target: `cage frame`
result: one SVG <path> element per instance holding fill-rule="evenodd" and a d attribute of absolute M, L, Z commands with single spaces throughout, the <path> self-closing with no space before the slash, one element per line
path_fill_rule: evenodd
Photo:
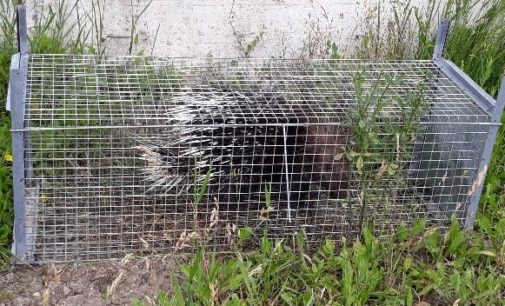
<path fill-rule="evenodd" d="M 14 263 L 33 262 L 35 258 L 26 250 L 28 235 L 26 228 L 26 191 L 25 176 L 33 171 L 32 167 L 26 155 L 28 150 L 30 135 L 26 128 L 24 119 L 27 90 L 28 66 L 29 52 L 26 13 L 26 8 L 21 5 L 16 8 L 16 16 L 18 47 L 18 53 L 14 54 L 11 61 L 9 87 L 6 108 L 11 114 L 12 151 L 13 155 L 13 175 L 14 227 L 12 252 L 15 256 Z M 441 21 L 436 40 L 432 61 L 434 65 L 447 75 L 458 87 L 483 109 L 491 114 L 491 122 L 487 123 L 489 127 L 487 137 L 472 186 L 473 192 L 471 196 L 463 227 L 467 232 L 473 229 L 480 198 L 483 191 L 484 180 L 488 167 L 501 122 L 501 118 L 505 107 L 505 78 L 503 78 L 496 100 L 492 97 L 455 64 L 443 56 L 450 27 L 450 21 L 446 19 Z"/>

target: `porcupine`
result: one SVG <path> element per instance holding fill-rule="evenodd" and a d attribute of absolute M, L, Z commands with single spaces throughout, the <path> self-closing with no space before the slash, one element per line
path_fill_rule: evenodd
<path fill-rule="evenodd" d="M 322 126 L 312 125 L 306 113 L 308 109 L 302 104 L 288 103 L 281 93 L 250 92 L 226 90 L 203 86 L 197 86 L 174 94 L 169 103 L 175 107 L 164 114 L 169 118 L 163 141 L 145 142 L 136 147 L 138 154 L 148 162 L 144 172 L 152 185 L 151 189 L 160 188 L 166 193 L 190 194 L 195 185 L 200 185 L 209 177 L 207 194 L 219 202 L 220 206 L 225 205 L 227 210 L 240 209 L 243 204 L 247 210 L 258 208 L 267 191 L 277 196 L 278 203 L 287 201 L 287 191 L 289 187 L 289 204 L 292 209 L 296 209 L 301 205 L 307 204 L 311 191 L 311 183 L 330 192 L 330 197 L 339 197 L 345 185 L 345 165 L 333 162 L 334 155 L 342 151 L 342 146 L 345 142 L 344 135 L 338 126 L 326 125 Z M 289 186 L 286 184 L 286 172 L 289 178 Z"/>

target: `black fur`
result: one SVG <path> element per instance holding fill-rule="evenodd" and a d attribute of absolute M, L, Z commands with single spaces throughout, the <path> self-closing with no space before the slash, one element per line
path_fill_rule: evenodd
<path fill-rule="evenodd" d="M 144 171 L 153 182 L 157 182 L 164 171 L 151 172 L 159 166 L 167 170 L 166 175 L 174 177 L 174 170 L 183 179 L 177 184 L 186 184 L 188 193 L 192 190 L 196 175 L 200 183 L 210 171 L 211 177 L 207 191 L 207 196 L 230 209 L 247 205 L 247 209 L 254 209 L 264 204 L 267 190 L 270 191 L 272 202 L 285 203 L 288 197 L 286 179 L 286 171 L 289 176 L 289 194 L 290 206 L 295 209 L 306 202 L 310 195 L 310 182 L 315 183 L 330 192 L 331 196 L 338 197 L 344 185 L 337 182 L 345 179 L 345 166 L 335 166 L 333 156 L 341 151 L 344 140 L 342 128 L 335 126 L 317 126 L 308 121 L 307 109 L 300 105 L 290 105 L 280 94 L 224 91 L 218 91 L 212 88 L 203 87 L 176 95 L 172 102 L 187 115 L 181 119 L 169 119 L 167 126 L 176 123 L 183 126 L 174 128 L 175 136 L 169 137 L 165 143 L 158 141 L 148 146 L 153 153 L 142 152 L 144 156 L 151 154 L 152 158 L 160 159 Z M 164 186 L 169 189 L 177 186 Z"/>

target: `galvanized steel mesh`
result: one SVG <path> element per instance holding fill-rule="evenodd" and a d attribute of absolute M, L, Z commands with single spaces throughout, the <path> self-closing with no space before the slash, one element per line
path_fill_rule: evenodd
<path fill-rule="evenodd" d="M 236 241 L 238 228 L 249 226 L 258 235 L 282 238 L 303 230 L 309 243 L 354 237 L 363 223 L 372 224 L 379 235 L 384 235 L 401 225 L 421 218 L 444 227 L 453 213 L 460 221 L 465 219 L 491 119 L 490 114 L 473 101 L 450 79 L 430 61 L 375 62 L 351 60 L 311 60 L 152 59 L 133 57 L 107 59 L 91 56 L 57 55 L 29 55 L 25 118 L 26 176 L 26 244 L 31 260 L 45 262 L 119 258 L 129 253 L 146 254 L 189 251 L 200 244 L 219 252 L 227 251 Z M 373 121 L 359 120 L 358 103 L 367 100 L 370 113 L 379 101 L 383 106 Z M 356 146 L 364 140 L 356 134 L 364 131 L 373 140 L 366 149 Z M 423 101 L 418 112 L 412 112 L 410 101 Z M 408 120 L 414 128 L 402 130 Z"/>

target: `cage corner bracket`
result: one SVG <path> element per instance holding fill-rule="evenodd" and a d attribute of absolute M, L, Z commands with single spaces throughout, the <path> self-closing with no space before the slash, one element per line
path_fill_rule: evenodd
<path fill-rule="evenodd" d="M 434 53 L 433 54 L 433 58 L 431 59 L 435 60 L 442 59 L 450 27 L 451 22 L 448 18 L 444 18 L 440 23 L 435 43 Z"/>
<path fill-rule="evenodd" d="M 17 34 L 18 50 L 20 54 L 28 53 L 28 41 L 27 24 L 27 20 L 26 7 L 22 5 L 18 5 L 16 9 L 16 16 Z"/>

